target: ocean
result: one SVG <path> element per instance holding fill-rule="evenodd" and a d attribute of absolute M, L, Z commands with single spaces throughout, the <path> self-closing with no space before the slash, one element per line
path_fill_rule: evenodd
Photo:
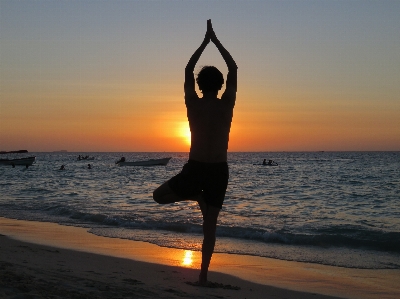
<path fill-rule="evenodd" d="M 352 268 L 371 269 L 400 269 L 400 152 L 242 152 L 228 154 L 230 177 L 224 205 L 218 221 L 216 252 L 240 254 Z M 178 173 L 188 158 L 188 153 L 77 153 L 56 152 L 52 153 L 28 153 L 37 157 L 36 163 L 29 168 L 0 165 L 0 216 L 9 218 L 50 222 L 87 228 L 90 233 L 101 236 L 144 241 L 167 247 L 200 251 L 202 241 L 202 217 L 196 202 L 188 201 L 167 205 L 159 205 L 152 200 L 152 191 L 162 183 Z M 119 167 L 114 162 L 124 156 L 128 162 L 152 158 L 173 157 L 167 166 L 139 167 Z M 263 159 L 274 160 L 279 166 L 261 166 Z M 78 154 L 93 156 L 94 160 L 77 160 Z M 59 170 L 64 163 L 66 170 Z M 92 169 L 87 169 L 90 162 Z"/>

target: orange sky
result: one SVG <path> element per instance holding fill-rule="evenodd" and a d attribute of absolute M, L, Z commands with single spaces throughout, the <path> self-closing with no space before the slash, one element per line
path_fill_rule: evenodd
<path fill-rule="evenodd" d="M 183 97 L 183 72 L 188 59 L 201 42 L 206 28 L 206 19 L 211 18 L 217 35 L 239 65 L 239 85 L 228 151 L 400 150 L 400 35 L 400 20 L 395 12 L 400 6 L 397 2 L 373 3 L 344 2 L 339 6 L 336 1 L 313 2 L 271 1 L 233 2 L 229 14 L 221 3 L 212 1 L 214 10 L 210 12 L 196 2 L 171 2 L 167 5 L 161 1 L 135 2 L 117 1 L 117 5 L 105 2 L 80 1 L 58 2 L 38 1 L 1 1 L 0 14 L 1 51 L 0 62 L 0 150 L 56 151 L 189 151 L 188 128 Z M 216 65 L 226 75 L 226 67 L 215 46 L 210 45 L 196 67 L 208 64 Z"/>

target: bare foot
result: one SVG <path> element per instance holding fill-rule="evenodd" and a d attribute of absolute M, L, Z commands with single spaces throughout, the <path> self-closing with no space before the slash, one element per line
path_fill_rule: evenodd
<path fill-rule="evenodd" d="M 207 286 L 207 272 L 206 274 L 200 273 L 199 276 L 199 280 L 198 282 L 200 286 Z"/>

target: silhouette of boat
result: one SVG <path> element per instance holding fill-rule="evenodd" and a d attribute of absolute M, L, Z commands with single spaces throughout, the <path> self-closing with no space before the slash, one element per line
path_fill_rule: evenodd
<path fill-rule="evenodd" d="M 171 157 L 166 157 L 168 158 L 154 159 L 139 161 L 130 162 L 122 161 L 117 162 L 118 165 L 121 166 L 163 166 L 167 165 Z"/>
<path fill-rule="evenodd" d="M 29 157 L 22 158 L 8 159 L 0 159 L 0 165 L 10 165 L 12 166 L 23 165 L 27 167 L 32 165 L 35 162 L 36 158 L 35 156 L 31 156 Z"/>

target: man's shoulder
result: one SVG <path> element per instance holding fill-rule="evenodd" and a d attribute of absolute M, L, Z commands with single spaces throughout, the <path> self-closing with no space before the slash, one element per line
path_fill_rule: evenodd
<path fill-rule="evenodd" d="M 199 98 L 196 92 L 192 93 L 193 92 L 188 93 L 186 91 L 184 97 L 186 105 L 192 105 L 198 102 Z"/>
<path fill-rule="evenodd" d="M 224 92 L 224 93 L 221 97 L 221 98 L 220 102 L 224 105 L 230 108 L 233 108 L 235 104 L 236 100 L 236 92 Z"/>

